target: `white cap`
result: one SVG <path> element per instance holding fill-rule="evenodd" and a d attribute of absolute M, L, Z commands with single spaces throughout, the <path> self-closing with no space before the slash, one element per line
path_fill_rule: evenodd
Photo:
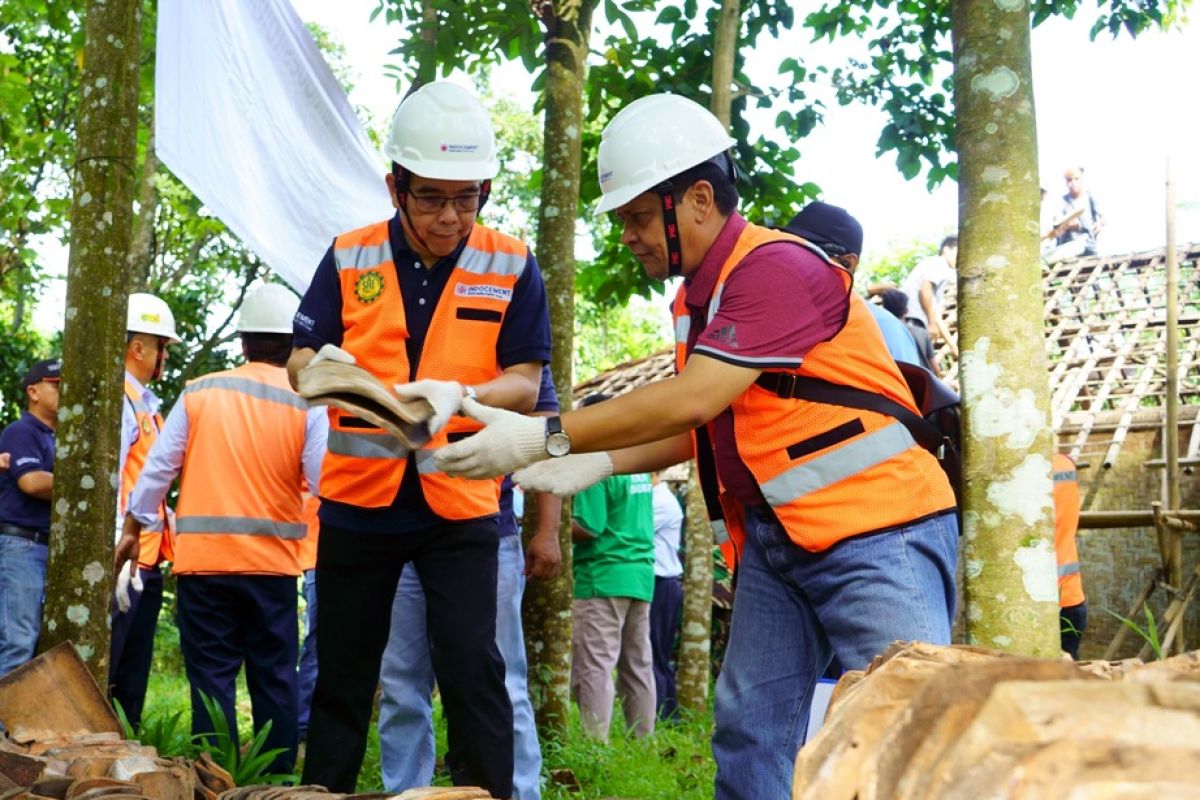
<path fill-rule="evenodd" d="M 459 85 L 446 81 L 436 81 L 424 85 L 402 101 L 393 118 L 388 137 L 383 147 L 385 155 L 411 173 L 427 178 L 445 180 L 486 180 L 494 177 L 499 171 L 493 127 L 490 115 L 473 93 Z"/>
<path fill-rule="evenodd" d="M 148 293 L 130 293 L 127 314 L 127 332 L 143 333 L 165 338 L 172 343 L 179 343 L 181 340 L 176 332 L 174 316 L 170 308 L 162 299 Z"/>
<path fill-rule="evenodd" d="M 622 109 L 604 129 L 597 157 L 599 178 L 602 195 L 595 209 L 597 214 L 614 210 L 662 182 L 729 149 L 736 143 L 715 115 L 694 101 L 673 94 L 654 94 L 636 100 Z"/>
<path fill-rule="evenodd" d="M 236 330 L 241 333 L 251 332 L 259 333 L 292 334 L 293 330 L 292 322 L 301 301 L 293 292 L 278 284 L 265 284 L 252 292 L 247 296 L 240 307 Z"/>

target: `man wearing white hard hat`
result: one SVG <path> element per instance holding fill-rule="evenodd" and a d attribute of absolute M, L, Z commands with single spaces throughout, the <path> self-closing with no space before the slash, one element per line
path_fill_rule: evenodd
<path fill-rule="evenodd" d="M 468 402 L 463 410 L 487 424 L 483 431 L 438 453 L 437 464 L 451 474 L 478 477 L 510 471 L 523 487 L 569 495 L 612 473 L 643 472 L 697 457 L 715 531 L 730 534 L 741 557 L 729 646 L 715 694 L 716 797 L 773 800 L 790 797 L 791 776 L 815 684 L 834 653 L 847 668 L 862 668 L 896 638 L 948 643 L 953 606 L 957 532 L 953 493 L 935 458 L 894 417 L 804 398 L 812 385 L 830 383 L 879 394 L 915 413 L 913 399 L 847 270 L 795 235 L 751 225 L 737 214 L 736 172 L 728 149 L 735 143 L 712 113 L 687 99 L 661 93 L 634 101 L 615 116 L 603 132 L 598 158 L 602 195 L 597 212 L 614 212 L 624 242 L 653 279 L 684 276 L 674 304 L 677 376 L 547 422 Z"/>
<path fill-rule="evenodd" d="M 112 618 L 109 683 L 111 697 L 120 704 L 130 724 L 136 729 L 140 722 L 153 655 L 154 634 L 163 596 L 163 578 L 159 565 L 171 559 L 168 525 L 169 512 L 165 502 L 159 507 L 155 522 L 142 532 L 138 562 L 124 565 L 118 581 L 116 609 Z M 119 538 L 130 495 L 163 423 L 160 399 L 149 386 L 161 379 L 168 354 L 168 345 L 180 343 L 172 311 L 162 299 L 147 293 L 131 293 L 127 313 L 124 392 L 120 446 L 118 512 L 115 535 Z"/>
<path fill-rule="evenodd" d="M 268 768 L 274 772 L 291 772 L 296 755 L 298 626 L 295 582 L 300 574 L 300 543 L 307 533 L 302 496 L 306 481 L 316 484 L 325 445 L 326 418 L 291 389 L 285 367 L 292 345 L 291 324 L 299 299 L 284 286 L 269 284 L 252 292 L 241 306 L 237 325 L 246 364 L 190 381 L 160 431 L 130 497 L 123 532 L 116 548 L 116 564 L 138 559 L 141 531 L 155 524 L 173 479 L 181 475 L 173 539 L 173 572 L 177 578 L 177 613 L 181 649 L 191 692 L 193 734 L 209 734 L 215 730 L 200 693 L 213 697 L 224 713 L 236 738 L 235 679 L 244 664 L 256 731 L 272 723 L 264 748 L 283 750 Z"/>
<path fill-rule="evenodd" d="M 329 442 L 318 489 L 321 498 L 317 574 L 318 677 L 311 710 L 303 781 L 343 792 L 353 791 L 361 766 L 392 605 L 402 570 L 415 568 L 425 596 L 431 656 L 448 724 L 448 766 L 454 783 L 481 786 L 497 798 L 513 796 L 513 712 L 505 686 L 505 666 L 495 641 L 500 481 L 456 479 L 438 470 L 432 457 L 437 449 L 477 431 L 480 425 L 458 413 L 466 397 L 523 414 L 535 409 L 543 366 L 550 358 L 548 305 L 537 263 L 527 245 L 476 222 L 499 168 L 490 116 L 471 91 L 441 80 L 421 87 L 399 104 L 384 149 L 393 166 L 385 179 L 397 214 L 390 218 L 337 237 L 319 266 L 295 318 L 296 350 L 288 366 L 293 376 L 315 359 L 332 358 L 357 363 L 406 399 L 425 398 L 433 407 L 430 442 L 412 452 L 384 431 L 334 408 L 329 410 Z"/>

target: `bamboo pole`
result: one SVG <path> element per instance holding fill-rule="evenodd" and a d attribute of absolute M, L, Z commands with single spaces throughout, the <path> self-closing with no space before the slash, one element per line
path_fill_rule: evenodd
<path fill-rule="evenodd" d="M 1166 504 L 1169 511 L 1179 510 L 1181 503 L 1179 484 L 1178 391 L 1178 263 L 1175 242 L 1175 193 L 1171 163 L 1168 158 L 1166 169 L 1166 364 L 1166 373 L 1165 468 Z M 1171 569 L 1167 578 L 1176 588 L 1182 584 L 1182 531 L 1171 530 Z M 1173 654 L 1183 654 L 1185 631 L 1182 624 L 1183 615 L 1179 614 L 1178 637 L 1173 640 Z"/>
<path fill-rule="evenodd" d="M 1157 570 L 1140 594 L 1124 619 L 1136 621 L 1138 612 L 1149 599 L 1158 583 L 1162 573 Z M 1118 627 L 1117 631 L 1101 659 L 1109 662 L 1115 658 L 1130 630 L 1127 625 L 1123 624 Z"/>

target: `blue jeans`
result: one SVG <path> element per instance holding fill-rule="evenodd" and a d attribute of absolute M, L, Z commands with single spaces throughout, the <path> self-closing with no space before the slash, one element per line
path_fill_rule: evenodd
<path fill-rule="evenodd" d="M 861 669 L 895 640 L 915 640 L 948 645 L 955 602 L 955 571 L 958 530 L 953 512 L 889 532 L 846 539 L 824 552 L 810 553 L 796 546 L 774 518 L 760 509 L 747 508 L 746 539 L 739 568 L 729 646 L 715 692 L 715 728 L 713 748 L 717 769 L 715 800 L 786 800 L 790 798 L 794 759 L 804 738 L 814 687 L 835 654 L 846 669 Z"/>
<path fill-rule="evenodd" d="M 47 564 L 48 546 L 18 537 L 0 535 L 0 677 L 32 659 L 40 632 Z"/>
<path fill-rule="evenodd" d="M 392 607 L 391 626 L 380 675 L 382 694 L 378 721 L 383 781 L 388 792 L 401 792 L 409 788 L 430 785 L 435 763 L 431 697 L 434 681 L 427 631 L 424 595 L 415 569 L 410 564 L 403 570 Z M 517 800 L 539 800 L 541 757 L 527 685 L 527 661 L 521 624 L 521 603 L 524 587 L 524 558 L 519 535 L 500 538 L 498 560 L 496 641 L 505 665 L 505 684 L 513 707 L 514 729 L 514 764 L 513 797 Z"/>
<path fill-rule="evenodd" d="M 317 606 L 316 585 L 316 569 L 305 570 L 303 577 L 303 594 L 306 603 L 305 626 L 305 635 L 302 646 L 298 668 L 298 724 L 300 741 L 306 739 L 311 702 L 317 676 L 316 625 Z"/>

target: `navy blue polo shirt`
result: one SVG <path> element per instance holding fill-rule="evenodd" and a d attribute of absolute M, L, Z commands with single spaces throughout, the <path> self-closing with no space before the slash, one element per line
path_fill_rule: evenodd
<path fill-rule="evenodd" d="M 26 410 L 19 419 L 5 428 L 0 435 L 0 451 L 12 454 L 10 470 L 0 471 L 0 523 L 22 526 L 47 533 L 50 527 L 51 505 L 49 501 L 35 498 L 20 490 L 17 479 L 28 473 L 40 471 L 53 472 L 55 449 L 55 431 Z"/>
<path fill-rule="evenodd" d="M 398 214 L 389 221 L 390 242 L 409 335 L 406 344 L 411 379 L 415 376 L 433 314 L 465 245 L 465 239 L 453 252 L 428 269 L 407 242 Z M 526 265 L 516 284 L 497 339 L 497 358 L 501 369 L 528 362 L 548 362 L 550 357 L 550 336 L 547 295 L 534 255 L 530 252 Z M 416 469 L 407 469 L 395 498 L 389 507 L 370 509 L 323 499 L 319 514 L 321 521 L 334 526 L 375 533 L 410 532 L 438 525 L 444 521 L 431 510 L 424 496 Z M 322 259 L 301 302 L 294 321 L 294 347 L 318 350 L 325 344 L 342 345 L 344 335 L 341 288 L 332 245 Z"/>
<path fill-rule="evenodd" d="M 516 519 L 513 513 L 513 483 L 510 475 L 506 475 L 503 479 L 499 501 L 500 512 L 499 523 L 501 538 L 518 534 L 520 520 Z M 539 412 L 558 412 L 560 408 L 556 391 L 548 365 L 543 365 L 538 399 L 534 411 Z"/>

